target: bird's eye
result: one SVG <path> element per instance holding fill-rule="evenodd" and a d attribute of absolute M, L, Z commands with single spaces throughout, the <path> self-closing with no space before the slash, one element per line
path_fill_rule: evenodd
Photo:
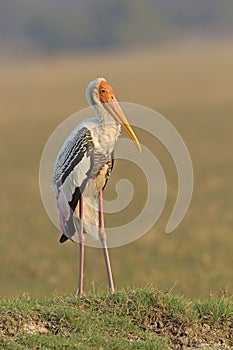
<path fill-rule="evenodd" d="M 105 89 L 101 89 L 101 93 L 105 93 L 107 91 Z"/>

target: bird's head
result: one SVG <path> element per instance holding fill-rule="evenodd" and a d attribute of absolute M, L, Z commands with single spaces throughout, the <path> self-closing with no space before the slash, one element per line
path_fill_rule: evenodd
<path fill-rule="evenodd" d="M 96 107 L 99 113 L 101 109 L 107 111 L 115 121 L 121 125 L 129 135 L 135 143 L 140 153 L 141 147 L 139 142 L 132 128 L 128 122 L 116 98 L 112 88 L 104 78 L 99 78 L 89 83 L 86 90 L 86 96 L 88 101 L 91 106 Z"/>

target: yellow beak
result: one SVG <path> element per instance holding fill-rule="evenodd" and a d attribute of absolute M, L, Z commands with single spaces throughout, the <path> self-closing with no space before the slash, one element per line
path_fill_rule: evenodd
<path fill-rule="evenodd" d="M 105 109 L 109 112 L 116 121 L 120 123 L 125 130 L 135 143 L 137 147 L 139 152 L 141 152 L 141 147 L 136 135 L 135 134 L 132 128 L 128 122 L 119 104 L 115 98 L 114 102 L 105 103 L 104 105 Z"/>

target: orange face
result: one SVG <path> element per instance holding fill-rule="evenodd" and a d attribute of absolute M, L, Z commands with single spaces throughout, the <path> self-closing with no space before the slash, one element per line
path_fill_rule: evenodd
<path fill-rule="evenodd" d="M 128 122 L 117 100 L 111 87 L 106 81 L 102 80 L 99 85 L 99 99 L 103 106 L 106 110 L 116 121 L 122 125 L 125 130 L 134 141 L 135 142 L 138 149 L 140 152 L 141 148 L 139 142 L 134 132 Z"/>
<path fill-rule="evenodd" d="M 104 104 L 104 103 L 113 102 L 117 102 L 117 101 L 114 94 L 113 90 L 109 84 L 105 81 L 101 81 L 99 87 L 99 96 L 100 102 Z"/>

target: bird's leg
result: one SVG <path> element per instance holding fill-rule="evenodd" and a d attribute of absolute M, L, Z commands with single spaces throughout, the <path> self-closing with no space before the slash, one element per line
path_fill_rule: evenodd
<path fill-rule="evenodd" d="M 104 222 L 103 207 L 103 203 L 102 190 L 100 190 L 99 193 L 99 237 L 102 245 L 106 267 L 108 279 L 109 287 L 111 293 L 114 293 L 114 287 L 112 274 L 110 262 L 107 245 L 106 239 L 106 235 L 104 227 Z"/>
<path fill-rule="evenodd" d="M 77 291 L 79 297 L 82 297 L 83 293 L 83 278 L 84 260 L 84 241 L 83 222 L 83 195 L 80 196 L 79 205 L 79 212 L 80 222 L 79 241 L 80 252 L 79 271 L 79 272 L 78 291 L 78 293 Z"/>

